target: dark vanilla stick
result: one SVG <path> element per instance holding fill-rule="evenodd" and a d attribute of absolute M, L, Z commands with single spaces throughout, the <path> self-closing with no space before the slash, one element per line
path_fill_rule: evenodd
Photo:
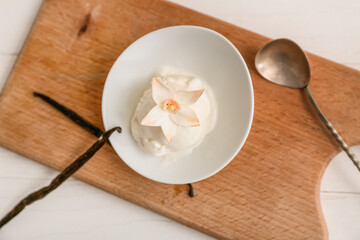
<path fill-rule="evenodd" d="M 97 137 L 100 137 L 103 133 L 103 131 L 83 118 L 79 115 L 70 109 L 64 106 L 47 96 L 43 94 L 37 92 L 33 92 L 33 95 L 40 98 L 58 110 L 73 121 L 83 128 L 91 133 Z"/>
<path fill-rule="evenodd" d="M 38 190 L 30 194 L 19 202 L 9 213 L 0 220 L 0 229 L 11 220 L 21 212 L 26 206 L 31 204 L 34 202 L 43 198 L 58 187 L 67 179 L 71 176 L 79 169 L 99 150 L 107 141 L 113 132 L 117 131 L 121 133 L 121 127 L 115 127 L 100 135 L 98 139 L 84 154 L 79 157 L 59 174 L 57 176 L 49 185 Z"/>

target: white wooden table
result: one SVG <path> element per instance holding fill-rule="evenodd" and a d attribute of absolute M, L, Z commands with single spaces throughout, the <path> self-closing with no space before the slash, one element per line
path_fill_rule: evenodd
<path fill-rule="evenodd" d="M 74 239 L 78 240 L 87 239 L 211 239 L 209 237 L 166 218 L 132 204 L 74 179 L 71 179 L 44 200 L 32 205 L 0 231 L 0 239 L 11 240 L 23 239 L 32 240 Z M 360 0 L 320 0 L 316 1 L 304 0 L 289 1 L 283 0 L 260 0 L 256 1 L 236 0 L 172 0 L 178 3 L 273 38 L 288 37 L 299 43 L 306 50 L 360 70 Z M 330 233 L 330 239 L 360 239 L 360 175 L 344 153 L 340 153 L 330 164 L 326 171 L 321 184 L 321 202 Z M 57 172 L 0 147 L 0 216 L 4 214 L 26 194 L 46 184 L 55 176 Z M 0 89 L 2 88 L 40 6 L 42 0 L 0 0 Z M 360 156 L 360 145 L 353 149 Z"/>

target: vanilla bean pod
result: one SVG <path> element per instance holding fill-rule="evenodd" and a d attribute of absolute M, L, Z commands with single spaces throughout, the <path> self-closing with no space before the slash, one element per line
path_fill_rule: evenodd
<path fill-rule="evenodd" d="M 37 92 L 33 92 L 33 95 L 40 98 L 58 110 L 73 121 L 83 128 L 91 133 L 97 137 L 100 137 L 103 133 L 103 131 L 99 128 L 89 122 L 73 111 L 57 102 L 49 97 L 43 94 Z"/>
<path fill-rule="evenodd" d="M 189 187 L 189 192 L 188 192 L 190 197 L 194 197 L 194 190 L 192 184 L 189 183 L 188 185 Z"/>
<path fill-rule="evenodd" d="M 121 133 L 121 127 L 115 127 L 100 135 L 98 139 L 84 154 L 79 157 L 66 168 L 59 174 L 57 176 L 49 185 L 38 190 L 30 194 L 22 200 L 5 216 L 0 220 L 0 229 L 22 211 L 26 206 L 31 204 L 34 202 L 43 198 L 58 187 L 67 179 L 71 176 L 79 169 L 99 150 L 107 141 L 113 132 L 117 131 Z"/>

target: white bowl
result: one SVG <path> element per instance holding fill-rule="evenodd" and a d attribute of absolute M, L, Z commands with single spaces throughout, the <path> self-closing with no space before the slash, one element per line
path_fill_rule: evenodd
<path fill-rule="evenodd" d="M 243 145 L 250 131 L 254 108 L 254 99 L 251 78 L 247 66 L 239 52 L 230 41 L 220 34 L 207 28 L 192 26 L 175 26 L 161 29 L 150 33 L 135 41 L 121 54 L 112 67 L 105 82 L 102 99 L 102 115 L 105 128 L 107 130 L 115 126 L 121 126 L 124 131 L 120 134 L 113 134 L 109 140 L 117 153 L 128 166 L 138 173 L 150 179 L 160 182 L 171 184 L 182 184 L 196 182 L 212 176 L 226 166 L 236 155 Z M 217 103 L 218 111 L 217 121 L 213 131 L 206 136 L 203 142 L 188 155 L 173 161 L 167 161 L 160 157 L 153 156 L 143 150 L 132 137 L 131 128 L 131 120 L 138 102 L 144 91 L 150 87 L 151 78 L 161 67 L 172 67 L 192 73 L 208 83 L 213 91 Z"/>

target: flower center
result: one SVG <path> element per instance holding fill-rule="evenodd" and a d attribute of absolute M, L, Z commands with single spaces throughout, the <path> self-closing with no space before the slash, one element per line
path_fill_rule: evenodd
<path fill-rule="evenodd" d="M 176 114 L 181 108 L 181 107 L 175 100 L 171 99 L 167 101 L 166 101 L 163 106 L 163 110 L 167 111 L 171 113 Z"/>

